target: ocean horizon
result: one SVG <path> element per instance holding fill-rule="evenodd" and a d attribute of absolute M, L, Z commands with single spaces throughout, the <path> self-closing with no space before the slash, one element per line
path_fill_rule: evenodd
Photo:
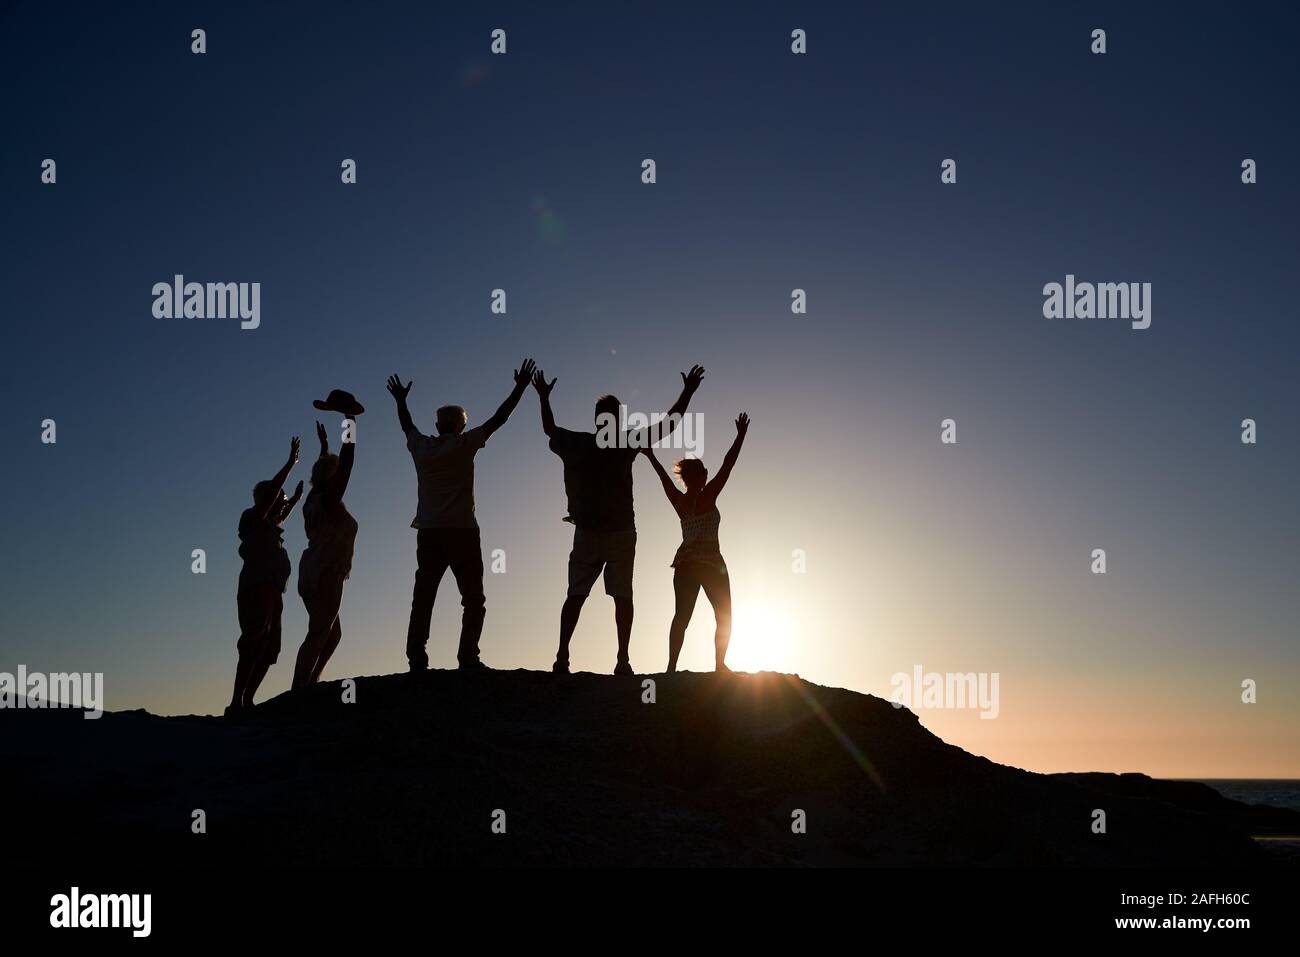
<path fill-rule="evenodd" d="M 1300 811 L 1300 779 L 1277 779 L 1174 779 L 1178 780 L 1192 780 L 1210 786 L 1227 798 L 1245 803 L 1275 806 Z"/>

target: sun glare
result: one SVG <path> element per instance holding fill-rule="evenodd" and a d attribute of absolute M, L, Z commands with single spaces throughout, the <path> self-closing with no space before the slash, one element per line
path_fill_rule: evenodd
<path fill-rule="evenodd" d="M 732 634 L 727 657 L 727 664 L 732 670 L 753 672 L 762 671 L 790 672 L 794 670 L 794 654 L 796 647 L 794 620 L 782 609 L 767 605 L 750 605 L 734 613 Z"/>

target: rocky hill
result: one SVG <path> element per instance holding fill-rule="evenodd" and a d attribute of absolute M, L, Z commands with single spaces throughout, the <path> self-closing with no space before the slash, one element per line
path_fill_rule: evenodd
<path fill-rule="evenodd" d="M 10 783 L 2 797 L 11 853 L 128 853 L 136 861 L 190 866 L 363 865 L 791 865 L 1266 866 L 1276 861 L 1251 835 L 1300 833 L 1300 813 L 1231 802 L 1204 785 L 1101 773 L 1042 775 L 1002 766 L 945 743 L 922 727 L 914 714 L 877 698 L 780 675 L 562 676 L 521 670 L 465 674 L 443 671 L 355 679 L 355 703 L 345 703 L 341 681 L 280 695 L 244 717 L 158 717 L 142 711 L 106 714 L 94 722 L 68 711 L 0 711 L 0 754 Z M 1106 810 L 1107 834 L 1090 830 L 1095 808 Z M 204 811 L 206 834 L 191 833 L 195 809 Z M 655 681 L 655 703 L 643 703 L 645 676 Z M 806 833 L 793 833 L 796 810 L 806 817 Z"/>

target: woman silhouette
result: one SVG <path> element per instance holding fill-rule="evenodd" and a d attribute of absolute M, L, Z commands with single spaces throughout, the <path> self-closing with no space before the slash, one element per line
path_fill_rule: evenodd
<path fill-rule="evenodd" d="M 729 672 L 724 662 L 731 631 L 731 598 L 728 572 L 720 551 L 718 536 L 720 517 L 716 502 L 734 467 L 749 425 L 749 416 L 742 412 L 736 421 L 737 434 L 717 475 L 710 482 L 707 469 L 700 459 L 683 459 L 675 463 L 674 471 L 681 479 L 686 491 L 679 489 L 648 447 L 642 450 L 652 463 L 670 502 L 679 516 L 683 538 L 672 563 L 674 570 L 675 613 L 670 627 L 668 673 L 674 673 L 699 591 L 702 587 L 713 608 L 716 621 L 715 646 L 715 669 L 720 672 Z"/>
<path fill-rule="evenodd" d="M 308 631 L 297 657 L 293 689 L 316 683 L 341 639 L 340 609 L 344 584 L 350 573 L 358 525 L 342 501 L 354 463 L 355 441 L 344 441 L 340 455 L 330 454 L 325 427 L 317 421 L 317 431 L 321 452 L 311 471 L 311 487 L 302 509 L 308 545 L 300 558 L 298 590 L 308 613 Z M 350 418 L 360 414 L 361 408 L 350 395 L 351 407 L 335 408 Z M 318 407 L 333 408 L 319 402 Z"/>
<path fill-rule="evenodd" d="M 291 562 L 283 546 L 282 525 L 303 493 L 301 481 L 292 499 L 284 497 L 283 486 L 299 455 L 300 441 L 294 436 L 287 462 L 274 477 L 257 483 L 253 490 L 253 505 L 241 514 L 238 529 L 240 542 L 239 553 L 243 563 L 238 583 L 237 604 L 241 634 L 237 645 L 238 659 L 232 701 L 225 711 L 228 715 L 252 706 L 256 693 L 269 668 L 278 658 L 281 642 L 282 597 L 291 573 Z"/>

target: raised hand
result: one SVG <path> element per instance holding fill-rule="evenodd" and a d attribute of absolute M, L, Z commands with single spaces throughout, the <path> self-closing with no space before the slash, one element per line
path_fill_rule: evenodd
<path fill-rule="evenodd" d="M 304 484 L 301 479 L 297 484 L 293 498 L 294 497 L 296 499 L 301 497 L 304 489 Z"/>
<path fill-rule="evenodd" d="M 532 376 L 532 384 L 540 396 L 544 398 L 548 398 L 558 379 L 559 378 L 552 379 L 549 384 L 545 381 L 544 371 L 540 369 L 536 369 Z"/>
<path fill-rule="evenodd" d="M 291 440 L 291 448 L 289 458 L 290 465 L 296 464 L 299 460 L 300 449 L 301 443 L 299 437 L 295 436 Z"/>
<path fill-rule="evenodd" d="M 322 423 L 316 420 L 316 432 L 322 455 L 328 454 L 328 435 L 325 428 Z"/>
<path fill-rule="evenodd" d="M 536 364 L 533 359 L 527 358 L 521 364 L 520 368 L 514 371 L 513 376 L 516 386 L 521 387 L 526 387 L 533 377 L 536 370 Z"/>
<path fill-rule="evenodd" d="M 699 387 L 702 381 L 705 371 L 703 367 L 699 365 L 693 365 L 688 373 L 681 373 L 685 391 L 693 394 Z"/>
<path fill-rule="evenodd" d="M 742 412 L 735 421 L 737 433 L 739 437 L 744 437 L 747 432 L 750 423 L 750 419 L 747 413 Z"/>
<path fill-rule="evenodd" d="M 389 377 L 387 381 L 387 389 L 396 401 L 400 402 L 405 400 L 410 391 L 413 381 L 409 381 L 405 386 L 402 385 L 399 376 L 394 374 Z"/>

